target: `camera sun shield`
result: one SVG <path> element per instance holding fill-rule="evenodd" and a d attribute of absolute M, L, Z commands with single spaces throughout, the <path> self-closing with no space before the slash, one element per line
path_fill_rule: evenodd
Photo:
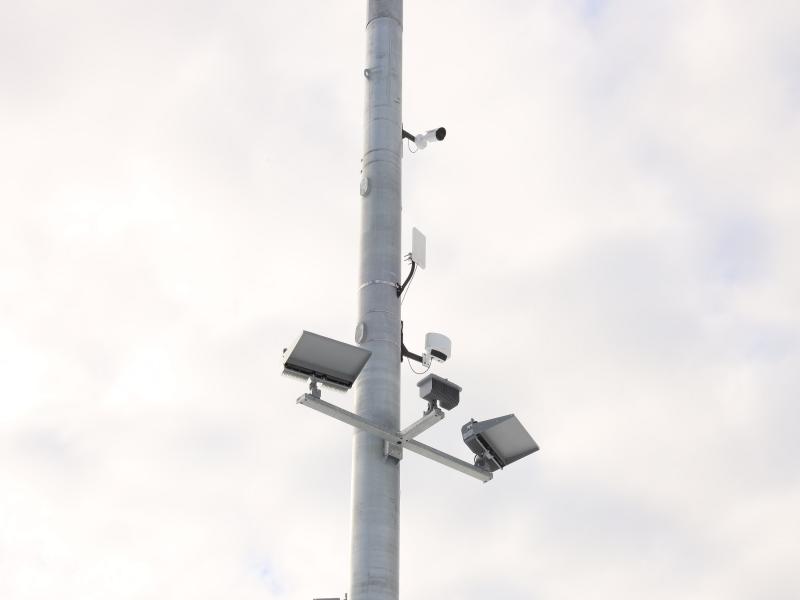
<path fill-rule="evenodd" d="M 427 401 L 437 405 L 446 410 L 451 410 L 459 404 L 461 387 L 444 378 L 438 376 L 434 374 L 430 374 L 418 382 L 420 397 Z"/>

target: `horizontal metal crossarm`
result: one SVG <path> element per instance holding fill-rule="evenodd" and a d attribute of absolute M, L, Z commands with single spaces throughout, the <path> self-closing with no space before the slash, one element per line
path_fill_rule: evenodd
<path fill-rule="evenodd" d="M 476 478 L 486 483 L 494 477 L 492 473 L 460 459 L 429 446 L 415 440 L 408 440 L 403 443 L 403 447 L 407 450 L 414 452 L 439 463 Z"/>
<path fill-rule="evenodd" d="M 308 394 L 304 394 L 297 399 L 297 403 L 307 406 L 343 422 L 378 436 L 391 443 L 400 444 L 402 440 L 398 433 L 390 431 L 356 414 Z"/>
<path fill-rule="evenodd" d="M 308 394 L 304 394 L 297 399 L 297 403 L 304 405 L 364 431 L 374 434 L 391 444 L 395 444 L 449 467 L 480 480 L 486 482 L 492 479 L 492 473 L 462 460 L 412 439 L 405 438 L 400 432 L 393 432 L 356 414 Z M 440 420 L 436 418 L 433 422 Z"/>

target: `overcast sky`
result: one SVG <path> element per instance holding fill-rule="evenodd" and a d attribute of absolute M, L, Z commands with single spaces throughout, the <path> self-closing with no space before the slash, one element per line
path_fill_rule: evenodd
<path fill-rule="evenodd" d="M 484 484 L 411 454 L 402 461 L 401 594 L 405 599 L 596 600 L 796 600 L 800 593 L 800 4 L 795 0 L 440 0 L 408 1 L 405 9 L 404 124 L 414 132 L 445 124 L 448 139 L 404 159 L 404 241 L 416 225 L 428 236 L 428 268 L 418 273 L 403 306 L 407 343 L 419 350 L 426 331 L 441 331 L 453 339 L 453 358 L 435 371 L 464 387 L 460 406 L 421 440 L 468 459 L 458 431 L 465 421 L 516 413 L 543 448 Z M 355 328 L 364 53 L 365 1 L 3 1 L 0 27 L 0 598 L 11 600 L 298 599 L 343 595 L 348 586 L 350 430 L 295 403 L 303 384 L 280 376 L 280 352 L 303 328 L 350 342 Z M 424 409 L 411 372 L 403 366 L 403 421 L 410 422 Z M 326 394 L 327 399 L 351 408 L 354 394 Z"/>

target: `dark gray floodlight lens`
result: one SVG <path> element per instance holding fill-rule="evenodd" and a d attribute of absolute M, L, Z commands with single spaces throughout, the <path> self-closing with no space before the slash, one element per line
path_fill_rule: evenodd
<path fill-rule="evenodd" d="M 322 383 L 339 390 L 346 390 L 350 389 L 371 355 L 370 351 L 304 330 L 295 343 L 290 347 L 284 350 L 283 359 L 284 374 L 305 379 L 314 377 Z"/>
<path fill-rule="evenodd" d="M 430 374 L 418 382 L 420 396 L 424 399 L 438 405 L 447 410 L 451 410 L 458 405 L 460 392 L 462 388 L 446 379 L 438 376 L 434 374 Z"/>
<path fill-rule="evenodd" d="M 515 416 L 513 414 L 485 421 L 478 421 L 472 420 L 462 427 L 462 435 L 465 443 L 477 456 L 476 464 L 490 471 L 501 469 L 514 462 L 539 450 L 538 445 Z"/>

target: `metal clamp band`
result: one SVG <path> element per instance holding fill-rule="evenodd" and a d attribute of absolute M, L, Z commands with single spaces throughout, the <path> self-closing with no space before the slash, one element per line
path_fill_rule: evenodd
<path fill-rule="evenodd" d="M 373 284 L 380 284 L 389 285 L 394 288 L 398 287 L 396 282 L 391 282 L 383 280 L 373 280 L 363 283 L 360 287 L 359 285 L 359 290 Z"/>

